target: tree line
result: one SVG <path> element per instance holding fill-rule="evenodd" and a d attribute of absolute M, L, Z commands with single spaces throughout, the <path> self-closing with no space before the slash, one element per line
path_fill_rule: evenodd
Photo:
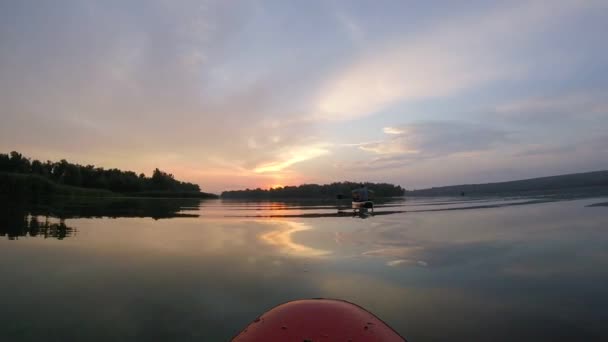
<path fill-rule="evenodd" d="M 316 184 L 305 184 L 297 186 L 290 186 L 267 189 L 260 189 L 262 188 L 231 191 L 226 191 L 221 194 L 221 197 L 227 199 L 260 199 L 313 198 L 350 198 L 352 190 L 359 188 L 361 183 L 348 182 L 337 182 L 322 185 Z M 369 190 L 373 191 L 375 197 L 390 197 L 403 196 L 405 191 L 401 186 L 385 183 L 372 183 L 366 182 L 365 184 Z"/>
<path fill-rule="evenodd" d="M 151 177 L 146 177 L 143 173 L 137 174 L 131 171 L 123 171 L 115 168 L 111 169 L 106 169 L 92 165 L 82 165 L 71 163 L 63 159 L 57 162 L 32 160 L 15 151 L 8 154 L 0 154 L 0 172 L 37 176 L 59 184 L 92 189 L 103 189 L 118 193 L 159 192 L 171 192 L 194 193 L 200 192 L 200 185 L 176 180 L 173 175 L 162 171 L 156 168 L 153 172 Z"/>

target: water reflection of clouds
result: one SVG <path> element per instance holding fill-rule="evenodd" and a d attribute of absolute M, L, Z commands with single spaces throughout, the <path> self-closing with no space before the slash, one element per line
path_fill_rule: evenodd
<path fill-rule="evenodd" d="M 497 208 L 493 209 L 412 214 L 377 218 L 371 224 L 352 222 L 346 227 L 334 226 L 335 257 L 342 256 L 346 250 L 352 255 L 379 261 L 388 266 L 412 267 L 417 266 L 450 269 L 468 269 L 473 272 L 482 268 L 494 275 L 514 275 L 573 274 L 574 270 L 589 274 L 593 272 L 573 258 L 562 260 L 565 251 L 571 251 L 570 254 L 594 260 L 594 264 L 605 264 L 607 257 L 599 252 L 608 241 L 601 229 L 602 215 L 588 210 L 584 205 L 575 205 L 571 202 L 554 203 Z M 588 236 L 599 236 L 601 240 L 591 243 Z M 584 242 L 586 252 L 577 249 Z"/>
<path fill-rule="evenodd" d="M 260 235 L 261 240 L 270 245 L 277 247 L 283 253 L 296 256 L 313 257 L 317 257 L 330 254 L 329 251 L 318 249 L 301 244 L 294 241 L 293 236 L 295 233 L 312 229 L 311 225 L 300 222 L 288 221 L 267 221 L 267 223 L 271 223 L 276 228 Z"/>
<path fill-rule="evenodd" d="M 369 256 L 382 257 L 388 259 L 393 259 L 386 262 L 386 265 L 391 267 L 402 266 L 400 267 L 409 266 L 420 266 L 424 267 L 429 266 L 427 262 L 420 259 L 424 256 L 425 252 L 424 248 L 420 246 L 404 246 L 400 247 L 392 247 L 369 250 L 362 253 L 363 256 Z"/>
<path fill-rule="evenodd" d="M 414 265 L 418 266 L 427 267 L 428 263 L 424 261 L 420 260 L 404 259 L 399 259 L 390 261 L 386 262 L 387 266 L 398 266 L 402 265 L 407 266 L 414 266 Z"/>
<path fill-rule="evenodd" d="M 307 243 L 297 242 L 296 235 L 301 232 L 315 230 L 312 224 L 301 222 L 282 220 L 247 220 L 225 219 L 205 219 L 204 224 L 198 219 L 185 218 L 169 221 L 157 221 L 149 219 L 138 219 L 122 218 L 120 219 L 102 220 L 76 219 L 70 221 L 82 230 L 78 245 L 84 248 L 102 251 L 115 250 L 121 253 L 155 255 L 164 255 L 204 257 L 215 256 L 240 256 L 249 263 L 261 262 L 268 257 L 282 257 L 299 258 L 320 257 L 332 254 L 331 250 L 313 247 L 317 240 Z"/>

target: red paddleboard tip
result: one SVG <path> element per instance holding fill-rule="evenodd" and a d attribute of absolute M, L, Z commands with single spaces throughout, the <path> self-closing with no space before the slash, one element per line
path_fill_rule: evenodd
<path fill-rule="evenodd" d="M 380 319 L 365 309 L 355 304 L 341 300 L 316 298 L 292 301 L 277 306 L 266 312 L 257 318 L 238 334 L 232 341 L 237 342 L 270 341 L 283 341 L 306 342 L 329 341 L 376 342 L 382 341 L 389 342 L 402 342 L 407 341 Z"/>

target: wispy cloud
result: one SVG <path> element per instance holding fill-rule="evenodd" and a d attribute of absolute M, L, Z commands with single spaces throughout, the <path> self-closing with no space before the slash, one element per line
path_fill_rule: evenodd
<path fill-rule="evenodd" d="M 278 172 L 283 170 L 295 164 L 319 157 L 327 154 L 331 151 L 327 150 L 326 144 L 318 144 L 310 146 L 292 148 L 287 151 L 283 152 L 278 156 L 276 161 L 268 162 L 257 166 L 252 170 L 257 173 Z"/>
<path fill-rule="evenodd" d="M 427 157 L 431 157 L 455 153 L 476 151 L 486 149 L 497 143 L 506 141 L 506 132 L 480 124 L 454 121 L 427 121 L 398 126 L 385 127 L 384 131 L 388 136 L 386 140 L 360 146 L 361 149 L 383 155 L 417 154 Z"/>
<path fill-rule="evenodd" d="M 488 13 L 476 13 L 467 18 L 458 18 L 441 24 L 438 29 L 432 29 L 419 34 L 414 38 L 394 39 L 386 43 L 369 47 L 370 51 L 331 76 L 321 90 L 317 103 L 316 118 L 328 120 L 344 120 L 370 115 L 402 101 L 444 96 L 448 96 L 494 80 L 506 80 L 520 78 L 529 67 L 530 61 L 509 57 L 512 43 L 524 44 L 540 33 L 546 26 L 559 24 L 558 17 L 569 12 L 592 6 L 592 2 L 556 1 L 551 4 L 551 11 L 547 11 L 545 2 L 531 2 L 495 9 Z"/>
<path fill-rule="evenodd" d="M 483 124 L 457 121 L 426 121 L 388 127 L 384 128 L 386 139 L 379 141 L 352 145 L 360 150 L 367 153 L 367 156 L 354 161 L 336 165 L 341 169 L 365 172 L 381 173 L 394 169 L 407 168 L 411 171 L 414 165 L 426 163 L 433 160 L 439 160 L 450 158 L 450 163 L 454 163 L 453 159 L 469 160 L 474 157 L 479 157 L 494 149 L 510 144 L 509 132 L 494 128 Z"/>
<path fill-rule="evenodd" d="M 580 91 L 567 93 L 553 96 L 539 96 L 516 100 L 510 102 L 497 105 L 494 110 L 498 119 L 514 122 L 533 123 L 545 124 L 559 118 L 562 122 L 566 119 L 591 119 L 604 117 L 608 117 L 608 90 L 588 90 L 584 92 Z"/>
<path fill-rule="evenodd" d="M 354 19 L 349 15 L 341 10 L 336 13 L 336 18 L 343 28 L 346 33 L 354 44 L 362 44 L 365 38 L 365 34 L 363 30 L 360 25 L 356 23 Z"/>

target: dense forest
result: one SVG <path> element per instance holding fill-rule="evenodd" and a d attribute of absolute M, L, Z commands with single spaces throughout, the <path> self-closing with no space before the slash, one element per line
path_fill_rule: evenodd
<path fill-rule="evenodd" d="M 513 194 L 532 192 L 541 192 L 554 191 L 579 188 L 599 188 L 608 187 L 608 171 L 597 171 L 593 172 L 570 174 L 513 181 L 479 184 L 471 184 L 436 187 L 410 191 L 406 191 L 406 196 L 456 196 L 460 195 Z"/>
<path fill-rule="evenodd" d="M 352 182 L 336 182 L 329 184 L 322 185 L 314 184 L 305 184 L 298 186 L 290 186 L 268 189 L 251 189 L 232 191 L 226 191 L 221 194 L 222 199 L 297 199 L 313 198 L 317 199 L 322 198 L 335 198 L 339 196 L 350 199 L 352 190 L 360 187 L 360 183 Z M 405 190 L 401 186 L 385 183 L 363 183 L 373 192 L 375 197 L 388 197 L 403 196 Z"/>
<path fill-rule="evenodd" d="M 151 177 L 147 177 L 142 173 L 138 175 L 134 172 L 115 169 L 106 169 L 92 165 L 84 165 L 74 164 L 64 160 L 58 162 L 33 160 L 25 157 L 19 153 L 14 151 L 9 154 L 0 154 L 0 193 L 8 193 L 13 192 L 24 186 L 34 187 L 37 192 L 47 193 L 67 189 L 56 186 L 66 186 L 70 188 L 80 188 L 110 191 L 114 193 L 153 196 L 175 193 L 185 195 L 202 194 L 198 185 L 176 180 L 173 175 L 157 169 L 154 170 Z"/>

